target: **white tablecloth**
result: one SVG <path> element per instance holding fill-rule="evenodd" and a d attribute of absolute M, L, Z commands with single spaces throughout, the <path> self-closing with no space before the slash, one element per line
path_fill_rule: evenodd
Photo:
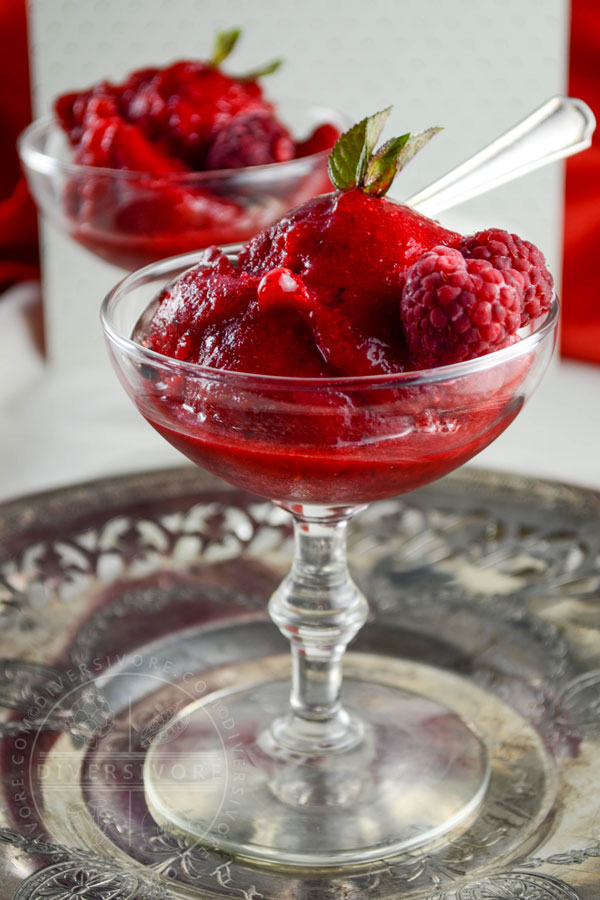
<path fill-rule="evenodd" d="M 102 476 L 181 464 L 184 459 L 164 441 L 140 418 L 122 389 L 109 365 L 98 371 L 59 372 L 48 369 L 32 337 L 31 321 L 39 321 L 39 288 L 35 283 L 14 288 L 0 298 L 0 500 Z M 510 428 L 475 460 L 476 465 L 565 481 L 600 489 L 600 366 L 555 360 L 535 395 Z"/>

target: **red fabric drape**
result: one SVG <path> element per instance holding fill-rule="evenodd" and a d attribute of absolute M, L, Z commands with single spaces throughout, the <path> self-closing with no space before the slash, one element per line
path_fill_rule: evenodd
<path fill-rule="evenodd" d="M 26 14 L 24 0 L 0 0 L 0 291 L 17 281 L 39 277 L 36 212 L 20 170 L 15 144 L 17 136 L 31 120 Z"/>
<path fill-rule="evenodd" d="M 600 131 L 596 131 L 591 149 L 568 160 L 566 170 L 564 258 L 562 297 L 563 302 L 561 347 L 562 355 L 600 363 L 600 293 L 598 256 L 600 247 Z M 572 0 L 569 78 L 569 94 L 585 100 L 600 120 L 600 5 L 597 0 Z"/>

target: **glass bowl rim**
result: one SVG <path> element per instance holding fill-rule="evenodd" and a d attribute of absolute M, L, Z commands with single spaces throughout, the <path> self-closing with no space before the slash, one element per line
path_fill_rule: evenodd
<path fill-rule="evenodd" d="M 53 113 L 36 119 L 21 132 L 17 139 L 18 155 L 27 169 L 41 174 L 52 175 L 60 172 L 70 177 L 81 177 L 100 176 L 124 181 L 165 182 L 184 185 L 211 182 L 221 179 L 246 178 L 268 174 L 287 175 L 293 174 L 295 169 L 304 170 L 329 156 L 331 148 L 286 161 L 246 167 L 158 174 L 131 170 L 91 166 L 61 159 L 32 145 L 36 137 L 55 128 L 63 133 L 57 118 Z M 283 118 L 290 107 L 305 111 L 315 110 L 326 116 L 323 121 L 331 121 L 343 131 L 351 125 L 351 120 L 342 112 L 324 104 L 303 102 L 294 100 L 274 101 Z"/>
<path fill-rule="evenodd" d="M 539 325 L 530 333 L 514 344 L 473 359 L 428 369 L 391 373 L 357 376 L 311 377 L 286 376 L 251 373 L 205 366 L 169 357 L 142 345 L 119 333 L 112 319 L 112 310 L 131 289 L 140 286 L 161 271 L 166 274 L 177 268 L 177 277 L 201 262 L 207 249 L 169 257 L 150 264 L 127 275 L 108 292 L 101 305 L 100 316 L 106 339 L 115 347 L 140 363 L 159 368 L 174 376 L 217 381 L 241 388 L 257 387 L 282 390 L 349 389 L 383 388 L 428 385 L 439 383 L 485 371 L 525 355 L 554 333 L 559 317 L 560 306 L 556 293 L 550 308 Z M 230 244 L 218 248 L 234 261 L 244 244 Z"/>

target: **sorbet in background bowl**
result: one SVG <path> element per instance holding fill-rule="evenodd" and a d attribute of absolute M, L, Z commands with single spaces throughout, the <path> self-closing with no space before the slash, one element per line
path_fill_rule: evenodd
<path fill-rule="evenodd" d="M 245 240 L 280 217 L 285 211 L 328 189 L 327 157 L 345 122 L 340 113 L 325 107 L 296 103 L 275 105 L 265 97 L 260 79 L 276 69 L 277 62 L 242 76 L 228 76 L 221 67 L 239 36 L 238 30 L 218 35 L 211 61 L 179 61 L 161 69 L 149 68 L 131 73 L 121 85 L 103 81 L 88 90 L 63 95 L 55 103 L 55 116 L 35 122 L 20 137 L 19 148 L 29 184 L 40 210 L 62 230 L 96 254 L 123 268 L 134 269 L 160 258 L 208 246 Z"/>

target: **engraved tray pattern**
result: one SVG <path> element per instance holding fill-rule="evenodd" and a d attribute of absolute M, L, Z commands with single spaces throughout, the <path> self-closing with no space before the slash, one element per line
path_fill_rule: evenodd
<path fill-rule="evenodd" d="M 287 516 L 271 504 L 226 486 L 191 468 L 104 480 L 9 503 L 0 508 L 0 900 L 162 900 L 216 896 L 257 900 L 304 898 L 331 900 L 409 897 L 448 900 L 589 900 L 600 897 L 600 534 L 600 494 L 573 487 L 468 468 L 407 497 L 375 504 L 353 522 L 349 557 L 352 570 L 371 601 L 372 617 L 351 650 L 349 666 L 398 670 L 399 679 L 434 665 L 520 723 L 520 735 L 501 745 L 494 762 L 497 781 L 481 821 L 445 842 L 351 872 L 284 873 L 252 868 L 197 844 L 188 844 L 160 830 L 146 813 L 141 792 L 109 790 L 108 771 L 122 789 L 126 763 L 116 773 L 114 761 L 138 753 L 181 705 L 181 685 L 222 686 L 221 666 L 238 661 L 241 673 L 285 665 L 286 644 L 266 619 L 265 600 L 289 565 L 292 532 Z"/>

